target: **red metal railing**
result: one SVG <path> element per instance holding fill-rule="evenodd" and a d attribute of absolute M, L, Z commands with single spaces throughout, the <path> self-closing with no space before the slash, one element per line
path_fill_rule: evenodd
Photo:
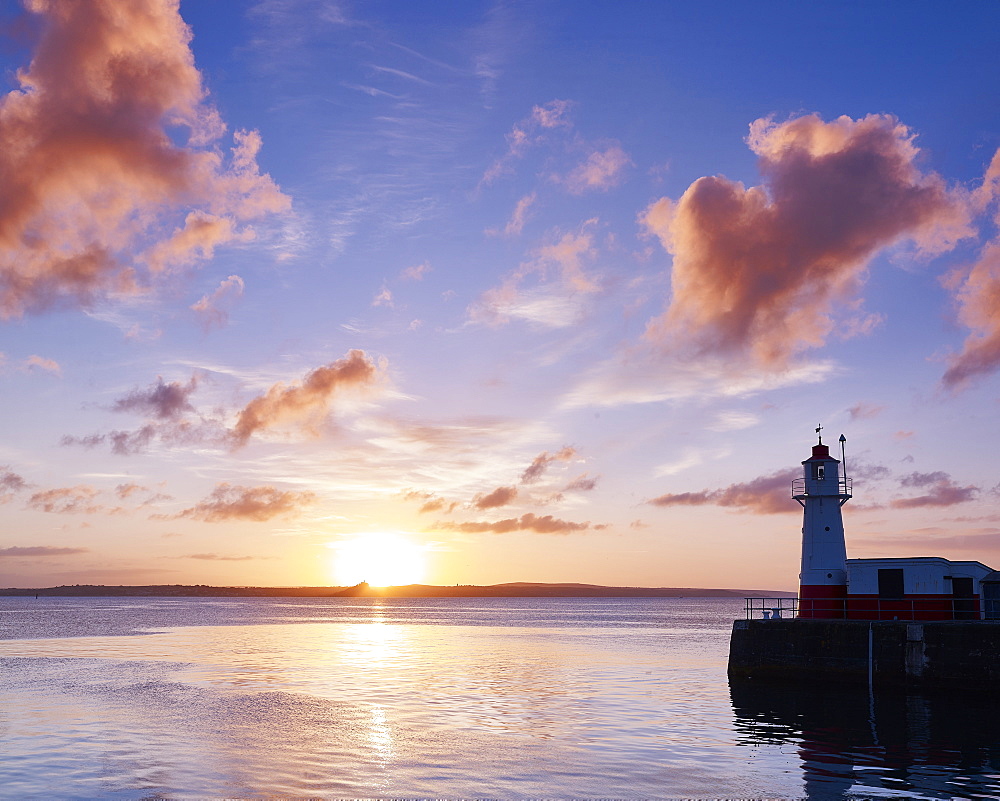
<path fill-rule="evenodd" d="M 927 621 L 934 620 L 977 620 L 983 618 L 981 598 L 958 598 L 951 596 L 927 596 L 905 599 L 885 599 L 872 596 L 848 598 L 828 601 L 824 599 L 800 599 L 796 597 L 768 598 L 764 597 L 746 598 L 746 619 L 779 619 L 799 617 L 800 609 L 803 617 L 818 619 Z"/>

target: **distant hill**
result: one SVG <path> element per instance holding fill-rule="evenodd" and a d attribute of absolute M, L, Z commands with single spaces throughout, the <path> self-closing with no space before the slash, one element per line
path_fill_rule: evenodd
<path fill-rule="evenodd" d="M 133 586 L 77 585 L 42 588 L 16 588 L 0 589 L 0 596 L 37 596 L 42 597 L 65 596 L 232 597 L 335 597 L 412 598 L 533 597 L 619 597 L 642 598 L 693 597 L 796 597 L 794 592 L 756 589 L 612 587 L 578 583 L 544 583 L 514 582 L 486 586 L 466 585 L 442 586 L 416 584 L 392 587 L 376 588 L 364 583 L 351 587 L 221 587 L 202 585 L 153 585 Z"/>

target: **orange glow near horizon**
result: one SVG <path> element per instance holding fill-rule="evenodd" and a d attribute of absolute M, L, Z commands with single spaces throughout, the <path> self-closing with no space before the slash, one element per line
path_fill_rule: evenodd
<path fill-rule="evenodd" d="M 331 571 L 337 584 L 341 586 L 352 586 L 364 581 L 375 587 L 397 586 L 418 583 L 424 579 L 426 572 L 425 549 L 402 534 L 391 532 L 379 532 L 366 534 L 359 534 L 343 542 L 329 544 L 336 551 L 331 560 Z"/>

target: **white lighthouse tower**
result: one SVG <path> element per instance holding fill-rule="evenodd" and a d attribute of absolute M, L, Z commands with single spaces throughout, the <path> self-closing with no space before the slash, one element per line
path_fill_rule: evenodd
<path fill-rule="evenodd" d="M 792 482 L 792 497 L 803 507 L 802 548 L 799 600 L 799 618 L 844 618 L 847 590 L 847 574 L 845 537 L 841 508 L 852 496 L 850 479 L 840 475 L 840 462 L 830 456 L 828 446 L 822 443 L 821 426 L 817 426 L 819 441 L 812 449 L 812 456 L 803 462 L 803 477 Z M 840 440 L 843 446 L 845 439 L 842 434 Z"/>

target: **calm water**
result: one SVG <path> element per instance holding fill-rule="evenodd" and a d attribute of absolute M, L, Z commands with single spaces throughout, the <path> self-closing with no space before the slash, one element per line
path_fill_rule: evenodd
<path fill-rule="evenodd" d="M 1000 710 L 990 702 L 845 694 L 817 696 L 800 688 L 730 687 L 725 674 L 730 623 L 743 612 L 741 599 L 324 600 L 320 599 L 60 599 L 0 598 L 0 798 L 447 797 L 943 798 L 1000 797 Z"/>

